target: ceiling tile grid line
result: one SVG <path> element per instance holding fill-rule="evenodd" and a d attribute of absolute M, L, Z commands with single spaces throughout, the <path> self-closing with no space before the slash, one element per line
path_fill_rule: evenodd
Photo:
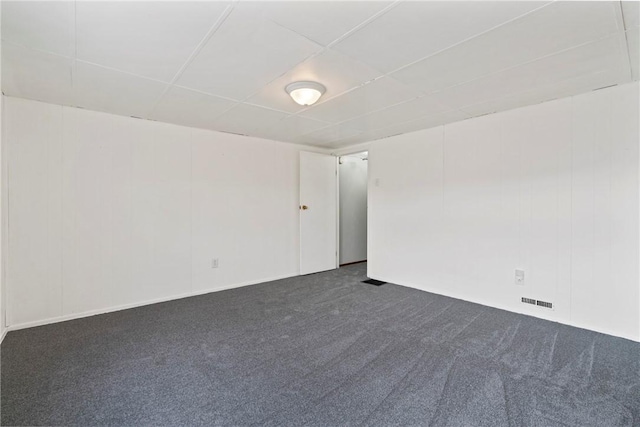
<path fill-rule="evenodd" d="M 631 45 L 629 41 L 629 37 L 628 32 L 632 29 L 628 27 L 627 20 L 630 18 L 625 19 L 625 15 L 622 3 L 622 1 L 618 1 L 618 8 L 616 8 L 617 15 L 620 20 L 622 25 L 624 41 L 627 47 L 627 52 L 626 50 L 627 55 L 629 74 L 631 76 L 633 76 L 633 61 L 631 51 Z"/>
<path fill-rule="evenodd" d="M 73 32 L 72 36 L 73 40 L 73 55 L 74 59 L 77 58 L 78 54 L 77 31 L 77 0 L 73 0 L 73 25 L 71 31 Z"/>
<path fill-rule="evenodd" d="M 620 28 L 620 36 L 626 48 L 626 55 L 628 75 L 631 78 L 633 75 L 633 71 L 631 55 L 629 42 L 627 34 L 627 25 L 625 21 L 623 5 L 622 4 L 622 0 L 616 2 L 617 7 L 615 7 L 615 14 L 617 22 Z"/>
<path fill-rule="evenodd" d="M 416 117 L 406 120 L 381 128 L 372 130 L 372 133 L 385 133 L 385 130 L 400 127 L 404 125 L 418 121 L 427 119 L 439 116 L 442 113 L 435 113 L 422 116 Z M 472 118 L 468 113 L 461 109 L 454 109 L 449 111 L 451 113 L 459 113 L 463 116 L 465 116 L 464 120 Z M 338 141 L 338 139 L 331 141 L 327 141 L 330 143 Z M 380 138 L 385 138 L 394 135 L 388 135 Z M 434 128 L 440 125 L 434 125 Z"/>
<path fill-rule="evenodd" d="M 11 45 L 39 53 L 53 56 L 92 65 L 96 67 L 102 68 L 134 77 L 150 81 L 166 84 L 170 84 L 165 81 L 138 74 L 132 72 L 85 60 L 77 59 L 77 57 L 44 50 L 11 40 L 2 39 L 3 44 Z M 227 99 L 232 99 L 222 96 L 201 91 L 191 88 L 185 88 L 187 89 L 209 95 Z M 181 87 L 178 84 L 174 86 Z M 233 101 L 242 102 L 237 100 Z"/>
<path fill-rule="evenodd" d="M 620 7 L 620 11 L 624 27 L 627 31 L 633 28 L 640 26 L 640 6 L 638 6 L 638 1 L 626 1 L 620 0 L 619 3 Z M 637 10 L 629 10 L 628 13 L 625 13 L 625 3 L 632 5 L 631 8 L 635 7 Z M 635 26 L 634 23 L 634 17 L 635 19 Z"/>
<path fill-rule="evenodd" d="M 355 32 L 334 47 L 341 51 L 359 58 L 372 65 L 381 67 L 385 73 L 389 73 L 457 45 L 487 33 L 489 30 L 499 28 L 519 17 L 524 17 L 526 12 L 542 8 L 538 2 L 480 2 L 468 1 L 458 2 L 436 1 L 434 2 L 405 2 L 393 10 Z"/>
<path fill-rule="evenodd" d="M 529 93 L 537 93 L 536 89 L 531 90 L 526 90 L 503 97 L 493 99 L 493 100 L 483 101 L 477 104 L 471 104 L 460 108 L 459 110 L 469 114 L 470 118 L 477 117 L 478 115 L 474 113 L 473 109 L 477 106 L 481 104 L 491 103 L 492 101 L 503 100 L 509 98 L 514 98 Z M 552 98 L 545 98 L 544 100 L 528 104 L 531 105 L 552 101 L 558 99 L 564 98 L 565 96 L 561 94 L 560 96 Z M 586 77 L 593 77 L 605 75 L 606 71 L 597 71 L 587 75 Z M 577 80 L 576 78 L 568 78 L 555 83 L 561 85 Z M 491 114 L 500 110 L 494 110 L 480 114 L 482 115 Z M 590 89 L 590 91 L 599 90 L 603 88 L 598 88 Z M 607 86 L 605 87 L 615 86 L 616 84 Z M 581 76 L 583 79 L 585 76 Z"/>
<path fill-rule="evenodd" d="M 193 92 L 201 94 L 206 96 L 218 98 L 237 103 L 243 102 L 236 99 L 230 98 L 223 96 L 219 95 L 215 95 L 207 92 L 196 89 L 183 86 L 175 84 L 171 84 L 168 89 L 174 88 L 187 90 Z M 266 108 L 268 107 L 263 107 Z"/>
<path fill-rule="evenodd" d="M 536 63 L 543 60 L 564 54 L 581 48 L 586 46 L 593 45 L 612 37 L 616 36 L 616 32 L 607 36 L 594 40 L 589 41 L 581 44 L 537 58 L 533 60 L 522 63 L 512 66 L 469 80 L 457 83 L 455 85 L 449 86 L 439 90 L 427 93 L 427 95 L 438 94 L 453 88 L 468 84 L 473 82 L 505 72 L 513 70 Z"/>
<path fill-rule="evenodd" d="M 15 46 L 23 49 L 27 49 L 31 51 L 62 58 L 70 59 L 70 60 L 74 59 L 74 56 L 65 55 L 60 53 L 54 52 L 33 47 L 17 41 L 11 40 L 2 39 L 2 44 L 4 45 L 6 44 Z"/>
<path fill-rule="evenodd" d="M 184 71 L 195 58 L 202 49 L 205 44 L 211 39 L 233 10 L 235 3 L 239 0 L 231 0 L 230 4 L 228 4 L 222 13 L 211 27 L 207 33 L 194 49 L 190 55 L 171 80 L 170 84 L 160 96 L 154 105 L 150 113 L 152 115 L 153 115 L 160 102 L 167 93 L 171 86 L 175 84 L 183 73 Z M 78 0 L 75 0 L 77 4 Z"/>
<path fill-rule="evenodd" d="M 215 95 L 229 93 L 228 97 L 243 101 L 265 85 L 322 50 L 322 46 L 288 29 L 258 18 L 237 6 L 215 37 L 211 38 L 207 44 L 177 83 L 185 87 L 196 88 Z"/>
<path fill-rule="evenodd" d="M 146 76 L 141 75 L 124 70 L 93 62 L 79 59 L 73 56 L 69 56 L 36 48 L 17 42 L 10 40 L 2 40 L 3 44 L 11 45 L 32 51 L 61 58 L 67 59 L 71 61 L 87 64 L 103 69 L 112 71 L 141 79 L 168 85 L 179 88 L 185 89 L 206 95 L 229 100 L 239 103 L 243 102 L 243 100 L 239 100 L 218 95 L 192 88 L 175 84 L 168 83 L 164 81 Z M 262 108 L 283 112 L 280 110 L 260 105 L 256 105 Z"/>
<path fill-rule="evenodd" d="M 617 34 L 622 34 L 623 32 L 616 31 L 603 36 L 597 39 L 593 39 L 580 44 L 576 45 L 541 56 L 533 59 L 493 71 L 487 74 L 480 75 L 470 80 L 462 81 L 450 86 L 430 92 L 425 93 L 428 95 L 433 93 L 437 93 L 442 91 L 477 80 L 496 74 L 530 64 L 546 58 L 567 52 L 586 45 L 592 44 Z M 394 73 L 399 70 L 394 70 L 393 72 L 388 74 L 389 75 Z"/>
<path fill-rule="evenodd" d="M 72 61 L 94 66 L 103 69 L 108 70 L 122 74 L 141 79 L 155 82 L 167 85 L 170 83 L 161 80 L 148 77 L 108 66 L 101 64 L 96 63 L 89 61 L 79 59 L 75 57 L 69 57 Z"/>
<path fill-rule="evenodd" d="M 396 7 L 403 1 L 413 1 L 411 0 L 395 0 L 394 2 L 383 9 L 366 20 L 357 25 L 327 45 L 327 48 L 334 46 L 343 40 L 347 38 L 352 34 L 358 31 L 371 23 L 380 17 L 384 15 Z"/>
<path fill-rule="evenodd" d="M 498 56 L 497 60 L 487 61 L 479 55 L 475 55 L 466 62 L 473 67 L 473 58 L 486 64 L 480 67 L 481 72 L 465 73 L 458 73 L 460 76 L 456 79 L 449 79 L 448 86 L 439 86 L 439 83 L 433 84 L 426 84 L 427 87 L 432 86 L 426 93 L 431 93 L 448 88 L 455 84 L 459 84 L 482 78 L 495 73 L 536 60 L 579 45 L 591 41 L 596 40 L 600 37 L 605 37 L 619 33 L 618 28 L 592 31 L 595 34 L 582 35 L 569 43 L 556 43 L 556 37 L 546 41 L 550 44 L 545 48 L 540 50 L 533 55 L 528 53 L 517 55 L 518 59 L 514 59 L 511 55 L 500 57 L 502 52 L 507 52 L 511 47 L 507 41 L 504 45 L 496 45 L 496 40 L 485 39 L 480 43 L 475 42 L 483 39 L 477 37 L 465 43 L 458 45 L 458 49 L 454 48 L 445 50 L 440 53 L 429 58 L 429 61 L 422 61 L 410 67 L 406 67 L 398 73 L 396 70 L 392 75 L 400 80 L 410 84 L 415 83 L 417 78 L 416 69 L 423 72 L 429 71 L 431 66 L 431 71 L 443 72 L 442 65 L 447 63 L 446 60 L 454 60 L 454 66 L 465 66 L 465 63 L 455 62 L 459 56 L 471 47 L 478 49 L 490 49 L 490 53 Z M 554 25 L 557 29 L 572 24 L 572 21 L 560 20 L 556 18 Z M 503 30 L 514 31 L 513 25 L 499 27 L 502 29 L 501 40 L 508 39 L 508 33 Z M 527 33 L 527 38 L 520 42 L 530 44 L 535 38 L 535 33 L 531 34 Z M 550 9 L 549 6 L 542 10 L 548 15 L 552 11 L 557 15 L 558 9 Z M 604 3 L 607 9 L 614 10 L 614 3 Z M 531 14 L 527 15 L 532 19 L 539 19 L 541 15 Z M 579 20 L 576 18 L 573 21 L 574 27 Z M 413 74 L 405 72 L 414 69 Z M 541 33 L 545 33 L 545 29 L 540 29 Z M 529 51 L 525 48 L 520 51 Z M 598 2 L 594 2 L 591 4 L 598 4 Z M 445 61 L 442 60 L 444 54 Z M 433 64 L 436 63 L 435 70 Z M 450 53 L 454 53 L 453 57 Z"/>
<path fill-rule="evenodd" d="M 430 95 L 423 94 L 411 99 L 405 101 L 401 101 L 383 108 L 375 110 L 353 117 L 347 119 L 342 121 L 333 123 L 326 127 L 339 125 L 347 123 L 356 119 L 359 119 L 364 117 L 400 106 L 418 100 L 427 98 Z M 304 134 L 299 136 L 304 136 L 308 134 Z M 365 85 L 359 87 L 353 89 L 357 89 Z M 331 140 L 327 142 L 332 142 Z"/>
<path fill-rule="evenodd" d="M 399 3 L 406 0 L 394 0 L 391 4 L 385 7 L 360 23 L 353 27 L 345 33 L 339 36 L 330 42 L 325 46 L 323 46 L 325 50 L 338 43 L 342 40 L 346 38 L 354 32 L 365 26 L 374 20 L 383 15 L 393 8 Z M 272 19 L 270 19 L 271 22 L 310 40 L 311 42 L 318 43 L 317 41 L 291 27 Z M 310 1 L 323 1 L 321 0 L 308 0 Z M 234 0 L 237 1 L 245 1 L 243 0 Z M 301 0 L 306 2 L 307 0 Z"/>
<path fill-rule="evenodd" d="M 479 33 L 473 35 L 467 38 L 421 58 L 404 65 L 385 74 L 390 75 L 409 67 L 424 60 L 426 60 L 443 52 L 468 42 L 473 39 L 492 32 L 511 23 L 525 18 L 529 15 L 533 14 L 552 4 L 557 0 L 546 2 L 539 7 L 535 9 L 501 23 L 493 27 Z"/>
<path fill-rule="evenodd" d="M 156 106 L 162 99 L 166 93 L 171 87 L 175 87 L 184 89 L 214 98 L 218 98 L 234 102 L 236 104 L 240 104 L 240 101 L 200 91 L 196 89 L 186 88 L 176 85 L 170 85 L 164 81 L 140 75 L 123 70 L 83 60 L 77 58 L 35 48 L 13 41 L 3 40 L 3 44 L 10 46 L 14 46 L 31 51 L 51 56 L 65 59 L 69 61 L 71 65 L 70 74 L 71 74 L 70 83 L 72 90 L 77 88 L 77 73 L 76 68 L 78 64 L 88 65 L 95 68 L 110 71 L 145 81 L 165 85 L 166 89 L 158 99 L 155 104 Z M 74 102 L 63 103 L 63 105 L 73 106 L 82 108 L 86 108 Z M 149 117 L 143 117 L 133 116 L 137 118 L 144 118 L 150 120 L 156 120 Z M 262 108 L 269 109 L 271 108 L 262 106 Z M 149 115 L 153 115 L 152 110 Z M 270 110 L 279 111 L 274 109 Z"/>
<path fill-rule="evenodd" d="M 77 64 L 88 65 L 97 69 L 107 70 L 113 72 L 132 77 L 139 80 L 151 82 L 169 87 L 167 83 L 160 80 L 138 75 L 130 72 L 99 64 L 52 52 L 45 51 L 27 46 L 11 41 L 7 41 L 3 40 L 3 44 L 10 46 L 16 46 L 27 50 L 65 59 L 70 62 L 70 72 L 71 76 L 70 80 L 70 84 L 72 91 L 77 89 Z M 81 105 L 77 105 L 74 101 L 73 103 L 62 103 L 65 105 L 82 107 Z"/>

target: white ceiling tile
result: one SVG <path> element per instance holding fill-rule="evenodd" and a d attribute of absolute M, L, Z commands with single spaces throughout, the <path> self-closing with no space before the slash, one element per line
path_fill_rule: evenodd
<path fill-rule="evenodd" d="M 319 102 L 324 102 L 346 91 L 361 85 L 381 75 L 380 72 L 337 52 L 328 50 L 307 60 L 296 66 L 292 70 L 265 86 L 255 95 L 250 98 L 247 102 L 254 104 L 289 112 L 294 113 L 306 108 L 295 103 L 285 91 L 285 87 L 290 83 L 297 81 L 315 81 L 325 85 L 326 91 Z"/>
<path fill-rule="evenodd" d="M 331 125 L 330 123 L 315 120 L 299 116 L 289 116 L 274 124 L 269 132 L 275 138 L 285 141 L 294 141 L 296 137 L 313 132 Z"/>
<path fill-rule="evenodd" d="M 330 123 L 323 122 L 298 116 L 288 116 L 283 113 L 246 104 L 239 104 L 238 107 L 221 117 L 216 121 L 214 130 L 218 130 L 248 135 L 286 142 L 297 142 L 297 138 L 302 135 L 327 127 Z"/>
<path fill-rule="evenodd" d="M 458 108 L 508 96 L 584 75 L 592 74 L 603 71 L 609 71 L 618 72 L 620 76 L 629 73 L 626 58 L 627 54 L 619 36 L 615 35 L 610 37 L 526 64 L 497 73 L 435 93 L 434 96 L 441 102 L 454 108 Z"/>
<path fill-rule="evenodd" d="M 456 110 L 426 116 L 395 124 L 384 128 L 368 132 L 369 141 L 388 137 L 400 134 L 407 133 L 455 122 L 470 118 L 468 114 L 462 111 Z"/>
<path fill-rule="evenodd" d="M 430 55 L 544 5 L 538 2 L 469 1 L 465 2 L 449 1 L 407 1 L 400 4 L 335 45 L 335 49 L 364 62 L 386 73 Z"/>
<path fill-rule="evenodd" d="M 159 80 L 170 81 L 175 75 L 220 16 L 229 2 L 155 1 L 150 2 L 138 1 L 131 2 L 121 1 L 78 1 L 77 6 L 77 58 L 83 60 Z"/>
<path fill-rule="evenodd" d="M 250 1 L 240 3 L 239 8 L 245 8 L 304 36 L 320 44 L 326 46 L 352 29 L 393 3 L 388 1 Z"/>
<path fill-rule="evenodd" d="M 339 140 L 335 140 L 330 142 L 323 145 L 327 148 L 335 149 L 347 147 L 357 144 L 368 142 L 373 140 L 370 134 L 365 132 L 357 135 Z"/>
<path fill-rule="evenodd" d="M 640 27 L 636 27 L 635 29 L 627 31 L 626 34 L 628 49 L 629 58 L 631 65 L 632 74 L 634 80 L 640 80 Z"/>
<path fill-rule="evenodd" d="M 73 56 L 75 50 L 74 27 L 75 1 L 2 1 L 2 40 L 14 42 L 31 48 L 68 56 Z"/>
<path fill-rule="evenodd" d="M 9 43 L 3 43 L 2 50 L 2 91 L 6 95 L 65 105 L 71 105 L 73 100 L 72 91 L 72 70 L 73 60 L 69 58 L 29 49 Z"/>
<path fill-rule="evenodd" d="M 354 137 L 363 133 L 361 129 L 355 129 L 343 124 L 337 124 L 303 135 L 294 138 L 293 142 L 311 145 L 316 145 L 321 146 L 336 140 L 339 140 Z"/>
<path fill-rule="evenodd" d="M 246 104 L 239 104 L 234 107 L 217 118 L 212 125 L 215 130 L 265 138 L 270 138 L 274 131 L 280 121 L 287 117 L 286 113 L 280 112 Z"/>
<path fill-rule="evenodd" d="M 627 29 L 640 26 L 640 1 L 634 0 L 636 1 L 621 1 L 622 9 L 624 18 L 624 22 Z"/>
<path fill-rule="evenodd" d="M 398 123 L 407 121 L 418 117 L 443 113 L 452 109 L 444 105 L 431 96 L 424 96 L 371 113 L 345 122 L 345 124 L 360 129 L 367 131 L 383 128 Z"/>
<path fill-rule="evenodd" d="M 556 99 L 576 95 L 617 83 L 621 74 L 617 72 L 612 72 L 602 71 L 565 80 L 522 92 L 513 95 L 476 104 L 463 107 L 463 110 L 473 117 L 491 113 L 509 110 Z"/>
<path fill-rule="evenodd" d="M 405 85 L 387 77 L 382 77 L 372 82 L 332 99 L 312 107 L 299 115 L 329 122 L 338 122 L 366 114 L 389 106 L 398 103 L 418 97 L 422 94 Z"/>
<path fill-rule="evenodd" d="M 521 64 L 591 41 L 599 39 L 617 30 L 615 4 L 608 2 L 559 2 L 545 7 L 522 18 L 391 74 L 394 78 L 416 87 L 428 93 L 472 80 L 509 67 Z"/>
<path fill-rule="evenodd" d="M 77 60 L 74 75 L 74 93 L 76 105 L 89 109 L 127 116 L 133 116 L 146 118 L 150 117 L 151 111 L 167 86 L 166 84 L 94 65 Z"/>
<path fill-rule="evenodd" d="M 327 148 L 335 149 L 347 147 L 354 145 L 372 141 L 375 139 L 377 139 L 374 134 L 370 131 L 371 132 L 363 132 L 353 136 L 347 137 L 341 139 L 335 140 L 317 145 Z"/>
<path fill-rule="evenodd" d="M 152 118 L 156 120 L 188 126 L 200 128 L 213 129 L 213 123 L 216 117 L 235 106 L 236 102 L 225 99 L 178 87 L 173 86 L 169 90 L 163 97 L 152 114 Z"/>
<path fill-rule="evenodd" d="M 182 86 L 233 99 L 243 100 L 277 77 L 285 73 L 297 64 L 322 49 L 319 45 L 295 33 L 276 24 L 238 10 L 234 10 L 185 71 L 177 83 Z"/>

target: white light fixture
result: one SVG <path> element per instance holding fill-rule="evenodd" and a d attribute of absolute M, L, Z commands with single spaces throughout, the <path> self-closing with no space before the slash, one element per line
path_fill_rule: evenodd
<path fill-rule="evenodd" d="M 286 86 L 285 91 L 291 96 L 294 101 L 300 105 L 307 106 L 314 104 L 323 95 L 326 90 L 324 86 L 316 82 L 304 81 L 291 83 Z"/>

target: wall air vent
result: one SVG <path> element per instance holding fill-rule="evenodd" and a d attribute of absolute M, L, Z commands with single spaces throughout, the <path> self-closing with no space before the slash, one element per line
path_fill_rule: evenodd
<path fill-rule="evenodd" d="M 370 284 L 376 286 L 380 286 L 385 284 L 388 282 L 381 281 L 374 279 L 370 279 L 362 281 L 362 283 Z"/>
<path fill-rule="evenodd" d="M 549 308 L 553 308 L 553 307 L 552 303 L 539 300 L 537 301 L 537 305 L 542 307 Z"/>
<path fill-rule="evenodd" d="M 536 300 L 531 298 L 521 297 L 521 302 L 524 303 L 533 305 L 537 306 L 551 309 L 553 308 L 553 304 L 551 302 L 547 302 L 539 300 Z"/>

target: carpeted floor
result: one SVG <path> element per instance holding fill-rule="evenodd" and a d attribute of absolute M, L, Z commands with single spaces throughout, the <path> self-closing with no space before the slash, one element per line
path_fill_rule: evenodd
<path fill-rule="evenodd" d="M 10 333 L 2 344 L 1 397 L 3 425 L 225 425 L 306 425 L 557 426 L 640 426 L 640 344 L 625 340 L 390 284 L 378 287 L 360 283 L 365 277 L 365 263 L 334 271 L 257 285 Z"/>

